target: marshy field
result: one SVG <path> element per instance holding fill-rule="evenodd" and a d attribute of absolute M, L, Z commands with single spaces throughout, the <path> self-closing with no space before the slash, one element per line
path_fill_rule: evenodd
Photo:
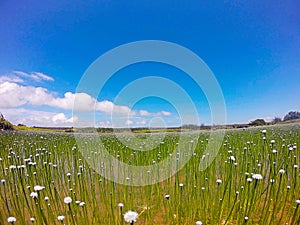
<path fill-rule="evenodd" d="M 215 159 L 205 171 L 199 171 L 199 164 L 204 157 L 210 157 L 202 154 L 210 138 L 208 132 L 198 132 L 193 154 L 190 160 L 178 173 L 159 183 L 140 187 L 124 185 L 112 182 L 99 175 L 86 161 L 77 145 L 73 133 L 33 132 L 0 132 L 0 224 L 106 224 L 179 224 L 257 224 L 261 225 L 274 224 L 300 224 L 300 124 L 274 126 L 227 130 L 222 145 Z M 133 150 L 120 142 L 114 134 L 79 134 L 86 144 L 86 151 L 96 154 L 100 146 L 93 146 L 93 138 L 101 139 L 106 149 L 111 155 L 128 164 L 137 165 L 149 165 L 160 162 L 171 154 L 180 154 L 176 148 L 179 138 L 195 135 L 195 132 L 167 133 L 161 141 L 157 133 L 158 146 L 147 152 Z M 147 146 L 147 134 L 137 134 L 137 138 L 144 139 Z M 121 134 L 126 137 L 127 133 Z"/>

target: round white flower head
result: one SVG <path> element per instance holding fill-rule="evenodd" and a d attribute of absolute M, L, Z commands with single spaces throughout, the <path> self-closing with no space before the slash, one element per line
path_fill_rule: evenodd
<path fill-rule="evenodd" d="M 180 187 L 182 188 L 184 185 L 183 183 L 180 183 L 179 186 Z"/>
<path fill-rule="evenodd" d="M 30 219 L 31 222 L 34 222 L 35 220 L 32 216 Z"/>
<path fill-rule="evenodd" d="M 265 134 L 268 132 L 264 129 L 263 131 L 262 129 L 262 133 Z"/>
<path fill-rule="evenodd" d="M 16 222 L 16 218 L 14 217 L 8 217 L 7 220 L 8 223 L 12 223 Z"/>
<path fill-rule="evenodd" d="M 49 197 L 47 196 L 45 196 L 44 200 L 47 201 L 49 200 Z"/>
<path fill-rule="evenodd" d="M 297 199 L 296 202 L 297 206 L 298 205 L 300 204 L 300 199 Z"/>
<path fill-rule="evenodd" d="M 30 197 L 35 198 L 37 198 L 38 197 L 38 193 L 36 192 L 31 192 Z"/>
<path fill-rule="evenodd" d="M 167 193 L 165 196 L 166 199 L 169 199 L 170 197 L 169 193 L 168 195 Z"/>
<path fill-rule="evenodd" d="M 69 173 L 65 174 L 69 177 L 71 176 L 71 173 Z"/>
<path fill-rule="evenodd" d="M 284 169 L 280 169 L 279 172 L 279 174 L 284 174 L 285 172 L 285 170 Z"/>
<path fill-rule="evenodd" d="M 274 144 L 275 142 L 275 140 L 271 140 L 271 144 Z"/>
<path fill-rule="evenodd" d="M 43 186 L 38 185 L 34 186 L 34 191 L 35 191 L 37 192 L 42 190 L 46 187 Z"/>
<path fill-rule="evenodd" d="M 83 207 L 85 204 L 85 202 L 80 202 L 79 205 L 81 207 Z"/>
<path fill-rule="evenodd" d="M 129 211 L 124 214 L 124 219 L 127 223 L 131 223 L 136 222 L 136 221 L 138 217 L 138 213 L 133 211 Z"/>
<path fill-rule="evenodd" d="M 252 178 L 247 178 L 247 182 L 251 183 L 252 182 Z"/>
<path fill-rule="evenodd" d="M 196 221 L 196 225 L 201 225 L 204 224 L 200 221 Z"/>
<path fill-rule="evenodd" d="M 120 208 L 124 207 L 124 204 L 123 203 L 119 203 L 118 206 Z"/>
<path fill-rule="evenodd" d="M 217 179 L 216 182 L 217 184 L 221 184 L 222 182 L 222 180 L 221 179 Z"/>
<path fill-rule="evenodd" d="M 253 174 L 252 177 L 254 179 L 259 180 L 263 179 L 262 175 L 260 174 Z"/>
<path fill-rule="evenodd" d="M 65 218 L 66 217 L 62 215 L 57 217 L 59 221 L 63 221 Z"/>
<path fill-rule="evenodd" d="M 65 205 L 66 204 L 70 204 L 72 202 L 72 198 L 70 197 L 65 197 L 64 200 Z"/>
<path fill-rule="evenodd" d="M 245 219 L 243 220 L 248 221 L 249 218 L 247 216 L 243 218 Z"/>
<path fill-rule="evenodd" d="M 78 204 L 82 201 L 76 200 L 78 201 L 75 201 L 76 204 Z"/>
<path fill-rule="evenodd" d="M 1 183 L 5 184 L 4 183 L 6 182 L 5 179 L 1 179 Z"/>
<path fill-rule="evenodd" d="M 234 156 L 230 156 L 230 160 L 233 161 L 235 161 L 235 157 Z"/>

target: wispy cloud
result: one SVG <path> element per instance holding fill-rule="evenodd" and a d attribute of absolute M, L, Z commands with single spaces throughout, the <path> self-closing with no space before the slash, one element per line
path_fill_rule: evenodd
<path fill-rule="evenodd" d="M 11 75 L 13 75 L 20 78 L 24 78 L 34 80 L 35 82 L 50 81 L 54 81 L 54 78 L 50 76 L 40 72 L 32 72 L 28 73 L 21 71 L 13 71 Z"/>

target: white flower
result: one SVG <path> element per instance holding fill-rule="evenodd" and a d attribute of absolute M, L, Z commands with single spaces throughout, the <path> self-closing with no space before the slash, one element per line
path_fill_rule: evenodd
<path fill-rule="evenodd" d="M 297 199 L 296 202 L 297 206 L 298 205 L 300 204 L 300 199 Z"/>
<path fill-rule="evenodd" d="M 1 179 L 1 183 L 5 184 L 3 183 L 5 183 L 5 179 Z"/>
<path fill-rule="evenodd" d="M 251 183 L 252 182 L 252 178 L 247 178 L 247 182 Z"/>
<path fill-rule="evenodd" d="M 285 170 L 284 169 L 280 169 L 279 172 L 279 174 L 284 174 L 285 172 Z"/>
<path fill-rule="evenodd" d="M 80 202 L 79 205 L 81 207 L 83 207 L 85 204 L 85 202 Z"/>
<path fill-rule="evenodd" d="M 78 201 L 75 201 L 76 204 L 78 204 L 82 201 L 76 200 Z"/>
<path fill-rule="evenodd" d="M 31 192 L 30 197 L 35 198 L 37 198 L 38 197 L 38 193 L 36 192 Z"/>
<path fill-rule="evenodd" d="M 65 219 L 65 216 L 62 215 L 57 217 L 59 221 L 61 221 Z"/>
<path fill-rule="evenodd" d="M 243 220 L 248 221 L 249 218 L 247 216 L 243 218 L 245 219 Z"/>
<path fill-rule="evenodd" d="M 184 185 L 183 183 L 180 183 L 179 186 L 180 187 L 182 188 Z"/>
<path fill-rule="evenodd" d="M 273 149 L 272 152 L 273 153 L 277 153 L 277 150 Z"/>
<path fill-rule="evenodd" d="M 124 214 L 124 219 L 127 223 L 131 223 L 136 222 L 136 221 L 138 217 L 138 213 L 133 211 L 129 211 Z"/>
<path fill-rule="evenodd" d="M 12 223 L 16 222 L 16 218 L 14 217 L 8 217 L 7 220 L 8 223 Z"/>
<path fill-rule="evenodd" d="M 170 196 L 169 194 L 166 194 L 165 197 L 167 200 L 171 197 Z"/>
<path fill-rule="evenodd" d="M 274 144 L 275 142 L 275 140 L 271 140 L 271 144 Z"/>
<path fill-rule="evenodd" d="M 69 173 L 65 174 L 69 177 L 71 176 L 71 173 Z"/>
<path fill-rule="evenodd" d="M 262 175 L 260 174 L 253 174 L 252 177 L 254 179 L 259 180 L 263 179 Z"/>
<path fill-rule="evenodd" d="M 70 197 L 65 197 L 64 200 L 65 205 L 66 204 L 70 204 L 72 202 L 72 198 Z"/>
<path fill-rule="evenodd" d="M 265 129 L 261 131 L 263 134 L 266 134 L 267 132 Z"/>
<path fill-rule="evenodd" d="M 124 204 L 123 203 L 119 203 L 118 206 L 120 208 L 124 207 Z"/>
<path fill-rule="evenodd" d="M 49 197 L 47 196 L 45 196 L 44 200 L 47 201 L 49 200 Z"/>
<path fill-rule="evenodd" d="M 196 225 L 201 225 L 204 224 L 200 221 L 196 221 Z"/>
<path fill-rule="evenodd" d="M 35 191 L 37 192 L 42 190 L 46 187 L 43 186 L 38 185 L 34 186 L 34 191 Z"/>
<path fill-rule="evenodd" d="M 229 158 L 231 161 L 235 161 L 235 157 L 234 156 L 230 156 Z"/>
<path fill-rule="evenodd" d="M 222 182 L 222 180 L 221 179 L 217 179 L 216 182 L 217 184 L 221 184 Z"/>
<path fill-rule="evenodd" d="M 31 222 L 34 222 L 35 220 L 32 216 L 30 219 Z"/>

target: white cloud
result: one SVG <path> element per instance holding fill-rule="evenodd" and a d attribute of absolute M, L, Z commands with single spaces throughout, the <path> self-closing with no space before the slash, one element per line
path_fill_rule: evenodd
<path fill-rule="evenodd" d="M 6 82 L 20 83 L 24 82 L 24 80 L 17 76 L 13 76 L 3 75 L 4 76 L 0 76 L 0 84 Z"/>
<path fill-rule="evenodd" d="M 133 121 L 131 120 L 126 120 L 125 123 L 125 125 L 129 125 L 128 126 L 133 124 Z"/>
<path fill-rule="evenodd" d="M 170 116 L 172 114 L 170 112 L 166 111 L 161 111 L 162 115 L 166 116 Z"/>
<path fill-rule="evenodd" d="M 147 121 L 145 120 L 140 120 L 142 121 L 137 121 L 136 124 L 139 125 L 146 125 L 147 123 Z"/>
<path fill-rule="evenodd" d="M 33 110 L 21 108 L 8 108 L 6 109 L 1 109 L 6 119 L 7 119 L 11 122 L 16 125 L 19 124 L 24 124 L 28 126 L 45 126 L 49 127 L 66 126 L 71 126 L 73 125 L 73 121 L 77 121 L 79 119 L 75 117 L 67 117 L 64 113 L 50 112 L 45 111 Z"/>
<path fill-rule="evenodd" d="M 155 113 L 151 113 L 146 110 L 140 110 L 139 113 L 140 116 L 163 116 L 161 115 L 166 116 L 170 116 L 171 114 L 171 112 L 166 111 L 162 111 Z"/>
<path fill-rule="evenodd" d="M 139 112 L 140 116 L 149 116 L 152 114 L 146 110 L 140 110 Z"/>
<path fill-rule="evenodd" d="M 13 71 L 11 75 L 10 73 L 10 76 L 15 76 L 20 78 L 21 77 L 33 80 L 37 82 L 48 81 L 55 81 L 53 80 L 55 79 L 50 76 L 40 72 L 34 72 L 28 73 L 21 71 Z"/>
<path fill-rule="evenodd" d="M 5 82 L 0 84 L 0 107 L 6 108 L 17 107 L 28 104 L 37 106 L 41 105 L 45 105 L 49 106 L 68 110 L 89 111 L 97 110 L 105 113 L 109 113 L 126 114 L 133 115 L 135 114 L 129 107 L 116 105 L 112 102 L 106 100 L 99 102 L 95 99 L 89 95 L 85 93 L 76 93 L 66 92 L 63 98 L 56 97 L 46 89 L 41 87 L 25 86 L 10 82 Z"/>

